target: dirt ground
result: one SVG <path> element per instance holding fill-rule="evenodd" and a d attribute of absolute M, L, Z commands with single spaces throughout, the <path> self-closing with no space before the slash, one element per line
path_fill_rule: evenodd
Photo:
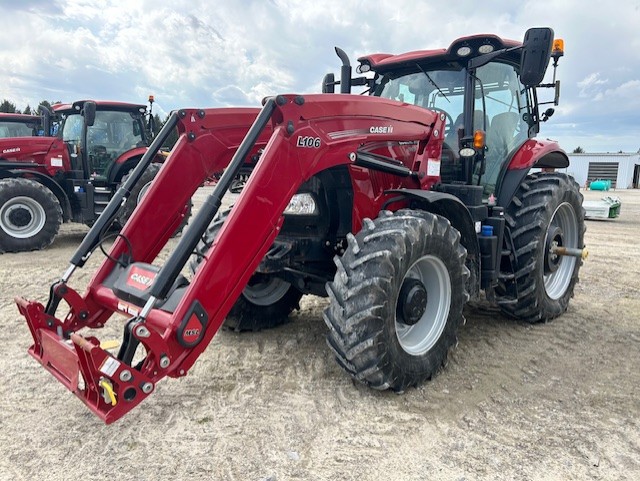
<path fill-rule="evenodd" d="M 252 480 L 259 481 L 310 480 L 640 480 L 640 279 L 640 191 L 615 191 L 623 203 L 620 219 L 587 222 L 586 244 L 591 251 L 567 314 L 547 324 L 529 325 L 511 321 L 494 312 L 466 310 L 467 324 L 459 332 L 459 344 L 444 370 L 434 380 L 401 395 L 375 391 L 353 383 L 334 361 L 325 343 L 326 328 L 320 316 L 326 300 L 308 297 L 288 325 L 266 332 L 243 334 L 220 332 L 185 379 L 162 381 L 150 398 L 116 424 L 105 426 L 26 353 L 32 338 L 12 299 L 16 295 L 46 301 L 49 285 L 60 276 L 87 228 L 79 225 L 65 225 L 54 245 L 42 252 L 0 255 L 0 480 Z M 100 254 L 72 278 L 74 288 L 86 284 Z M 119 338 L 122 327 L 116 324 L 100 338 Z M 585 192 L 586 199 L 599 199 L 602 192 Z"/>

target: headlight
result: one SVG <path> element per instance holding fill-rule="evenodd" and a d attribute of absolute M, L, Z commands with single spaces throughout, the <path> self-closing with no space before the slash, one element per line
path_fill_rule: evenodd
<path fill-rule="evenodd" d="M 317 214 L 317 206 L 314 197 L 309 193 L 300 193 L 293 196 L 283 214 L 290 215 L 312 215 Z"/>
<path fill-rule="evenodd" d="M 459 155 L 462 157 L 472 157 L 475 155 L 476 151 L 472 148 L 467 147 L 465 148 L 464 148 L 459 151 Z"/>
<path fill-rule="evenodd" d="M 471 48 L 468 46 L 463 46 L 459 48 L 458 47 L 457 54 L 459 56 L 464 57 L 468 56 L 471 52 Z"/>

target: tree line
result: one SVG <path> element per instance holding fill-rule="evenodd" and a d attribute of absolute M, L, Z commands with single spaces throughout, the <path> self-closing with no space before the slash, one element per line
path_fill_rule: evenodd
<path fill-rule="evenodd" d="M 23 110 L 17 108 L 16 104 L 7 99 L 3 99 L 0 103 L 0 112 L 5 113 L 12 113 L 32 115 L 38 115 L 37 108 L 32 108 L 28 103 Z M 46 100 L 44 100 L 39 103 L 39 105 L 44 105 L 50 108 L 52 103 Z M 60 103 L 60 101 L 56 101 L 55 103 Z"/>

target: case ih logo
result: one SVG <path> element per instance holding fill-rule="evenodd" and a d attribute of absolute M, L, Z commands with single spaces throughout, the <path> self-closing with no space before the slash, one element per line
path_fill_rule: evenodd
<path fill-rule="evenodd" d="M 127 285 L 136 289 L 140 290 L 144 290 L 148 288 L 153 282 L 157 273 L 145 270 L 135 266 L 131 269 L 127 281 Z"/>
<path fill-rule="evenodd" d="M 371 126 L 369 130 L 370 133 L 375 134 L 389 134 L 393 132 L 393 126 Z"/>
<path fill-rule="evenodd" d="M 20 152 L 22 150 L 18 147 L 13 148 L 5 149 L 2 152 L 3 154 L 12 153 Z"/>

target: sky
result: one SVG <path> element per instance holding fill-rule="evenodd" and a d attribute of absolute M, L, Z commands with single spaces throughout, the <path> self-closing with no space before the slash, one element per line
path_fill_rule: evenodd
<path fill-rule="evenodd" d="M 69 102 L 86 98 L 144 103 L 150 94 L 155 95 L 154 112 L 163 118 L 173 109 L 193 107 L 259 106 L 263 97 L 283 93 L 319 93 L 322 77 L 331 70 L 339 74 L 340 63 L 332 47 L 339 46 L 354 60 L 361 55 L 380 52 L 397 54 L 413 50 L 448 47 L 455 38 L 477 33 L 493 33 L 505 38 L 522 40 L 527 27 L 550 26 L 565 43 L 565 56 L 560 59 L 557 75 L 561 82 L 561 99 L 554 116 L 542 126 L 540 137 L 555 139 L 568 152 L 579 146 L 589 152 L 637 152 L 640 148 L 640 0 L 619 0 L 607 2 L 592 0 L 499 0 L 442 2 L 414 0 L 375 1 L 343 0 L 87 0 L 0 0 L 0 99 L 8 99 L 20 109 L 36 106 L 42 100 Z M 548 68 L 546 81 L 551 81 L 552 69 Z M 550 100 L 551 90 L 540 94 Z"/>

